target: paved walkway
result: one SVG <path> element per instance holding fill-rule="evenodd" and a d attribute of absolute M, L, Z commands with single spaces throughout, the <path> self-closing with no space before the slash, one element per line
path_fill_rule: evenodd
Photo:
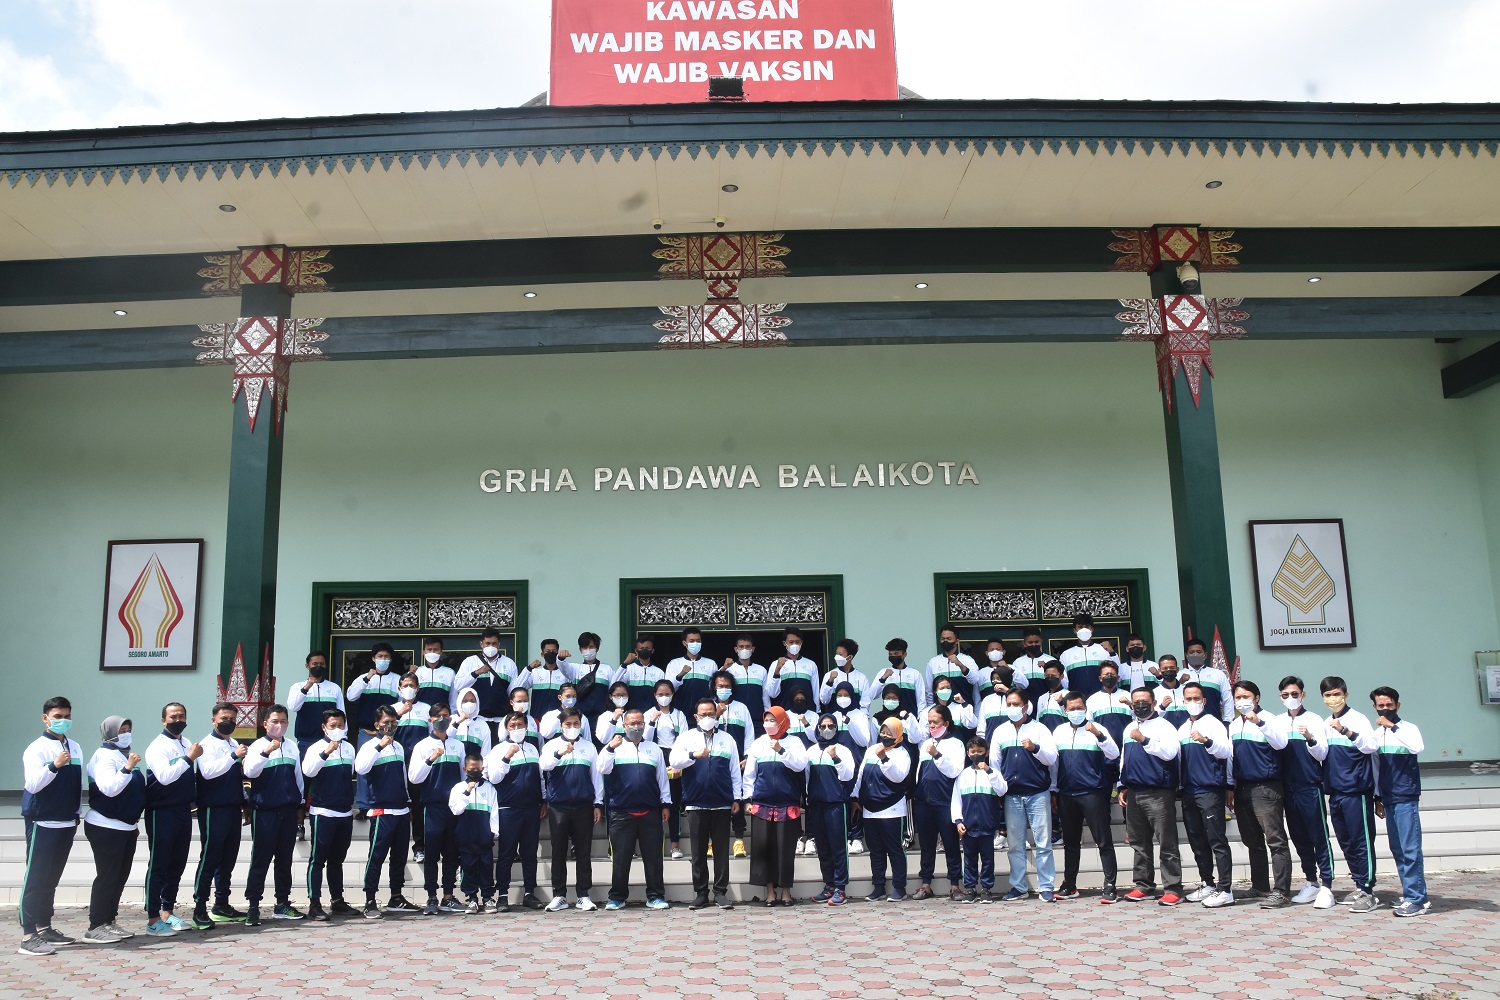
<path fill-rule="evenodd" d="M 163 941 L 139 937 L 116 947 L 68 947 L 49 959 L 0 956 L 0 999 L 197 998 L 204 1000 L 309 997 L 498 997 L 542 1000 L 714 1000 L 729 992 L 752 1000 L 811 1000 L 825 997 L 881 1000 L 929 996 L 1077 1000 L 1105 997 L 1211 996 L 1231 1000 L 1337 997 L 1443 1000 L 1500 997 L 1500 873 L 1434 876 L 1430 914 L 1400 921 L 1387 908 L 1365 915 L 1298 907 L 1272 912 L 1248 904 L 1220 910 L 1121 904 L 1106 909 L 1089 897 L 1069 903 L 955 904 L 942 900 L 785 909 L 746 905 L 729 912 L 649 912 L 637 905 L 619 914 L 545 913 L 345 921 L 328 924 L 269 923 L 258 929 L 222 928 Z M 83 910 L 61 910 L 56 924 L 69 933 L 82 933 Z M 1201 963 L 1181 959 L 1203 940 L 1211 942 Z M 15 910 L 0 915 L 13 928 Z"/>

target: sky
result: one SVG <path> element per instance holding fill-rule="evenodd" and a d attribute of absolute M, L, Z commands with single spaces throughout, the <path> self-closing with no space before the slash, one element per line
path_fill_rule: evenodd
<path fill-rule="evenodd" d="M 547 89 L 550 0 L 263 0 L 256 4 L 226 4 L 192 0 L 0 0 L 0 132 L 394 112 L 462 110 L 520 105 Z M 1090 0 L 894 0 L 900 84 L 926 98 L 1202 100 L 1217 99 L 1399 103 L 1500 101 L 1500 0 L 1262 0 L 1197 4 Z"/>

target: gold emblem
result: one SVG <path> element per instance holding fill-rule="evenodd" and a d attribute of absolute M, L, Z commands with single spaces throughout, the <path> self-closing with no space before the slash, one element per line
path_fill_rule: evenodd
<path fill-rule="evenodd" d="M 1335 583 L 1299 534 L 1294 539 L 1273 580 L 1272 597 L 1286 608 L 1289 626 L 1322 625 L 1326 623 L 1325 607 L 1336 595 Z"/>

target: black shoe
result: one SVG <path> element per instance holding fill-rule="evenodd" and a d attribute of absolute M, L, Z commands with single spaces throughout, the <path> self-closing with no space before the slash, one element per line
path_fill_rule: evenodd
<path fill-rule="evenodd" d="M 216 905 L 210 910 L 210 919 L 217 923 L 237 922 L 242 921 L 247 917 L 245 913 L 224 902 Z"/>
<path fill-rule="evenodd" d="M 425 861 L 426 853 L 424 848 L 417 848 L 413 850 L 412 859 L 414 863 L 422 863 Z"/>
<path fill-rule="evenodd" d="M 507 913 L 511 912 L 511 907 L 507 898 L 489 901 L 488 909 L 492 912 L 499 913 Z"/>
<path fill-rule="evenodd" d="M 420 908 L 410 902 L 402 895 L 396 895 L 391 897 L 385 907 L 385 912 L 400 914 L 414 914 L 420 912 Z"/>
<path fill-rule="evenodd" d="M 367 810 L 363 809 L 358 809 L 355 814 L 354 818 L 358 821 L 365 821 L 367 818 Z"/>
<path fill-rule="evenodd" d="M 715 905 L 720 908 L 725 909 L 732 909 L 734 905 L 726 893 L 717 893 L 714 898 Z"/>
<path fill-rule="evenodd" d="M 438 900 L 434 897 L 430 897 L 422 910 L 423 915 L 430 916 L 435 916 L 439 914 Z"/>
<path fill-rule="evenodd" d="M 338 899 L 331 902 L 330 912 L 332 916 L 356 916 L 360 915 L 360 911 L 356 908 L 342 899 Z"/>
<path fill-rule="evenodd" d="M 246 913 L 245 922 L 246 926 L 260 926 L 261 922 L 260 908 L 256 905 L 251 905 Z"/>
<path fill-rule="evenodd" d="M 324 910 L 320 903 L 316 902 L 312 902 L 307 911 L 307 919 L 315 921 L 326 922 L 330 919 L 328 912 Z"/>
<path fill-rule="evenodd" d="M 383 918 L 383 912 L 375 900 L 368 900 L 363 910 L 363 916 L 367 919 L 379 919 Z"/>
<path fill-rule="evenodd" d="M 700 892 L 695 897 L 693 901 L 688 905 L 688 909 L 693 910 L 699 910 L 710 906 L 709 898 L 706 892 Z"/>
<path fill-rule="evenodd" d="M 297 827 L 297 832 L 296 837 L 297 841 L 306 841 L 305 823 L 299 823 Z"/>
<path fill-rule="evenodd" d="M 47 943 L 54 946 L 71 945 L 76 943 L 75 939 L 64 934 L 49 926 L 49 927 L 39 929 L 35 936 Z"/>
<path fill-rule="evenodd" d="M 522 902 L 522 906 L 531 910 L 540 910 L 544 909 L 544 905 L 534 893 L 529 892 L 524 894 Z"/>

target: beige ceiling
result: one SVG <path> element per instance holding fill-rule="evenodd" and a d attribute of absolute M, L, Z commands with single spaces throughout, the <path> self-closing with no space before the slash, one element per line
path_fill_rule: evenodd
<path fill-rule="evenodd" d="M 457 163 L 382 167 L 252 174 L 121 181 L 0 185 L 0 260 L 210 251 L 270 243 L 311 246 L 652 233 L 652 219 L 663 220 L 663 232 L 710 231 L 717 215 L 736 232 L 901 227 L 1142 227 L 1164 221 L 1222 227 L 1500 226 L 1500 159 L 1487 153 L 1309 155 L 1162 151 L 997 152 L 918 150 L 909 153 L 815 152 L 667 156 L 573 161 Z M 737 194 L 720 191 L 727 182 L 739 185 Z"/>

